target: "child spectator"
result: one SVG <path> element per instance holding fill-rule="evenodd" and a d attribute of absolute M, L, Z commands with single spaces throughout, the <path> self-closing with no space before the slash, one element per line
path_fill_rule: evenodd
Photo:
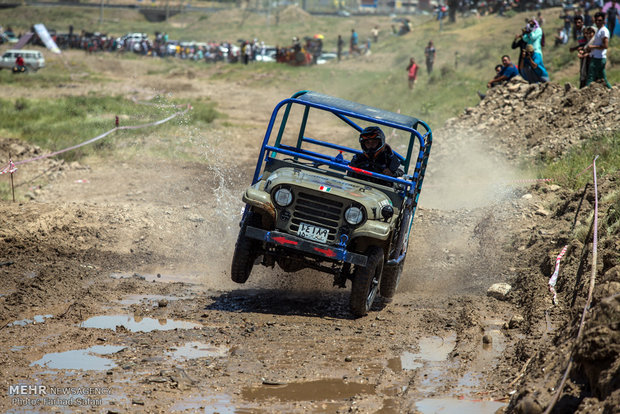
<path fill-rule="evenodd" d="M 557 34 L 555 36 L 555 44 L 554 42 L 555 47 L 568 43 L 568 37 L 566 33 L 563 28 L 558 28 Z"/>
<path fill-rule="evenodd" d="M 412 57 L 407 68 L 408 74 L 408 85 L 410 90 L 412 90 L 417 79 L 418 66 L 415 62 L 415 59 Z"/>

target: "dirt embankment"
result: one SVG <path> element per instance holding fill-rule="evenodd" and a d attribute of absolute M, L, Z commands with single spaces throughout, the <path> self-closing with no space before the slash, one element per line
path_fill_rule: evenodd
<path fill-rule="evenodd" d="M 553 412 L 595 412 L 616 413 L 620 404 L 620 258 L 620 173 L 607 174 L 599 168 L 598 193 L 598 246 L 592 305 L 586 314 L 584 328 L 580 340 L 576 339 L 592 276 L 595 194 L 592 180 L 586 186 L 575 191 L 549 183 L 535 183 L 526 196 L 539 198 L 539 208 L 531 213 L 524 227 L 513 232 L 511 245 L 504 247 L 513 252 L 512 266 L 517 269 L 510 301 L 522 310 L 524 338 L 518 341 L 513 356 L 505 355 L 507 367 L 521 367 L 516 380 L 510 384 L 515 388 L 507 412 L 526 413 L 540 413 L 550 405 L 568 365 L 572 360 L 572 367 Z M 552 160 L 560 157 L 592 136 L 617 132 L 620 124 L 620 89 L 609 90 L 597 84 L 581 90 L 556 84 L 530 85 L 515 80 L 506 86 L 492 89 L 478 106 L 466 109 L 464 115 L 449 121 L 443 134 L 469 135 L 478 136 L 498 153 L 518 161 Z M 557 286 L 557 305 L 553 304 L 547 283 L 555 268 L 557 257 L 566 245 L 567 250 L 562 259 Z M 498 382 L 507 373 L 499 371 Z"/>

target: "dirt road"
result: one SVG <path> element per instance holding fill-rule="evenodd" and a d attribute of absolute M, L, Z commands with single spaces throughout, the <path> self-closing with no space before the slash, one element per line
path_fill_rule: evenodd
<path fill-rule="evenodd" d="M 157 159 L 136 155 L 120 160 L 109 157 L 92 157 L 78 164 L 57 166 L 49 184 L 31 191 L 32 202 L 0 204 L 1 241 L 0 272 L 0 379 L 3 388 L 0 409 L 11 412 L 48 411 L 73 412 L 205 412 L 209 413 L 298 412 L 422 413 L 447 412 L 491 413 L 505 406 L 527 357 L 523 343 L 527 335 L 541 336 L 550 326 L 523 326 L 522 310 L 512 303 L 487 296 L 487 287 L 514 277 L 525 257 L 516 258 L 511 236 L 533 226 L 547 191 L 530 194 L 526 188 L 496 188 L 490 177 L 505 169 L 500 160 L 484 156 L 485 177 L 438 173 L 454 166 L 454 154 L 479 165 L 481 161 L 455 150 L 459 144 L 437 135 L 436 163 L 431 156 L 428 183 L 422 195 L 402 282 L 394 301 L 380 304 L 365 318 L 353 319 L 348 312 L 348 291 L 332 287 L 330 278 L 308 270 L 290 275 L 278 269 L 258 269 L 245 286 L 231 283 L 229 269 L 241 208 L 240 193 L 250 178 L 261 134 L 272 106 L 289 92 L 247 89 L 241 85 L 208 85 L 190 91 L 181 87 L 176 94 L 206 93 L 228 117 L 225 122 L 217 121 L 209 131 L 196 131 L 179 121 L 174 145 L 188 144 L 205 162 Z M 151 92 L 127 80 L 119 90 L 136 90 L 141 99 Z M 156 145 L 162 143 L 143 140 L 130 145 Z"/>

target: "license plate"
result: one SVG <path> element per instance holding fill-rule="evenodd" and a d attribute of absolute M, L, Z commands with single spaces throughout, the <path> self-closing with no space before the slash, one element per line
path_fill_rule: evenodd
<path fill-rule="evenodd" d="M 315 241 L 321 242 L 322 243 L 326 243 L 328 238 L 329 229 L 307 224 L 302 222 L 299 227 L 298 232 L 298 236 Z"/>

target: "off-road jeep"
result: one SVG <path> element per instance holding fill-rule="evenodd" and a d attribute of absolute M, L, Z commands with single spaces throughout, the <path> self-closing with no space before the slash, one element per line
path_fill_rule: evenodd
<path fill-rule="evenodd" d="M 345 287 L 347 280 L 351 280 L 350 311 L 357 317 L 368 313 L 378 293 L 386 299 L 392 298 L 398 286 L 407 252 L 408 242 L 431 148 L 432 132 L 424 122 L 412 117 L 379 109 L 311 91 L 301 91 L 277 104 L 272 114 L 260 151 L 252 183 L 242 196 L 246 206 L 241 220 L 231 268 L 232 281 L 246 283 L 255 263 L 272 267 L 276 264 L 286 272 L 294 272 L 307 267 L 334 275 L 334 286 Z M 405 175 L 399 178 L 359 169 L 349 165 L 351 157 L 362 152 L 356 144 L 360 131 L 369 124 L 392 130 L 387 141 L 397 136 L 405 141 L 392 149 L 401 162 Z M 333 122 L 338 121 L 341 137 L 344 126 L 347 130 L 351 147 L 307 136 L 316 114 Z M 318 130 L 323 135 L 333 135 L 326 132 L 329 122 L 320 122 Z M 280 127 L 274 129 L 277 120 Z"/>

